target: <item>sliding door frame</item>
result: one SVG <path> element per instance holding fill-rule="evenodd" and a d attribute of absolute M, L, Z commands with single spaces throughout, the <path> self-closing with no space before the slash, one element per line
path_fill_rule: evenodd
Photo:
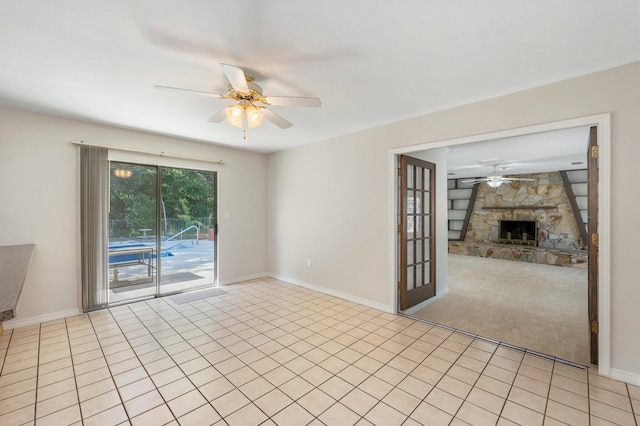
<path fill-rule="evenodd" d="M 167 296 L 193 290 L 219 286 L 219 270 L 218 205 L 219 200 L 218 193 L 218 186 L 221 160 L 210 161 L 212 162 L 192 160 L 188 158 L 164 156 L 160 156 L 138 152 L 109 148 L 108 162 L 117 162 L 155 167 L 157 171 L 156 188 L 156 194 L 162 195 L 162 169 L 173 168 L 200 171 L 214 174 L 214 189 L 215 199 L 212 213 L 214 230 L 214 254 L 213 258 L 214 266 L 214 276 L 212 284 L 172 292 L 162 293 L 160 285 L 161 271 L 161 248 L 162 242 L 159 237 L 156 241 L 156 262 L 154 267 L 156 276 L 155 287 L 155 295 L 147 296 L 122 302 L 109 303 L 110 307 L 135 301 Z M 157 200 L 156 207 L 156 235 L 160 235 L 162 212 L 161 199 Z"/>

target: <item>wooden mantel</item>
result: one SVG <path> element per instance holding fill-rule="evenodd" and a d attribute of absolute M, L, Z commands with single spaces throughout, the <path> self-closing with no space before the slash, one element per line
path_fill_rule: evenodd
<path fill-rule="evenodd" d="M 9 320 L 15 317 L 17 307 L 27 274 L 35 249 L 35 244 L 25 244 L 23 245 L 0 246 L 0 334 L 2 334 L 2 322 Z"/>
<path fill-rule="evenodd" d="M 557 206 L 495 206 L 489 207 L 485 206 L 481 208 L 484 210 L 525 210 L 552 209 L 557 209 Z"/>

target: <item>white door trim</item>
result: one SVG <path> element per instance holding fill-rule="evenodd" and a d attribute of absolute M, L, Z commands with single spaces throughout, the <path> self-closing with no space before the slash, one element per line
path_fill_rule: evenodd
<path fill-rule="evenodd" d="M 599 157 L 598 210 L 599 237 L 598 274 L 598 309 L 599 331 L 598 339 L 599 359 L 598 374 L 611 377 L 611 317 L 610 295 L 611 291 L 611 157 L 611 138 L 610 113 L 602 114 L 489 133 L 391 149 L 389 155 L 389 195 L 390 217 L 389 236 L 392 246 L 390 253 L 390 285 L 391 299 L 394 312 L 398 311 L 397 276 L 397 184 L 397 155 L 424 150 L 518 136 L 536 133 L 586 126 L 597 126 L 600 158 Z"/>

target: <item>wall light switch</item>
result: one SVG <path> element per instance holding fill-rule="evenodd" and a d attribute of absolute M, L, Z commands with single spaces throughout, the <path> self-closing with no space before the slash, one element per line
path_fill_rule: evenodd
<path fill-rule="evenodd" d="M 230 212 L 228 211 L 224 211 L 224 219 L 229 219 L 230 217 Z"/>
<path fill-rule="evenodd" d="M 310 267 L 308 268 L 312 267 L 312 263 L 311 259 L 307 259 L 307 267 Z"/>

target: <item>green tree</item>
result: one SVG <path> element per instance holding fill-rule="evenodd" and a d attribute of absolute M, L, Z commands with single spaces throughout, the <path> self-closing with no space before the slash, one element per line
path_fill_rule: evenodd
<path fill-rule="evenodd" d="M 156 188 L 157 168 L 150 166 L 111 162 L 110 236 L 120 237 L 140 235 L 138 229 L 155 229 L 156 217 Z M 200 226 L 210 226 L 214 211 L 215 189 L 215 174 L 211 172 L 173 168 L 162 168 L 162 199 L 167 221 L 167 234 L 174 234 L 193 224 Z M 125 178 L 119 177 L 114 173 L 117 169 L 131 171 L 130 176 Z"/>

